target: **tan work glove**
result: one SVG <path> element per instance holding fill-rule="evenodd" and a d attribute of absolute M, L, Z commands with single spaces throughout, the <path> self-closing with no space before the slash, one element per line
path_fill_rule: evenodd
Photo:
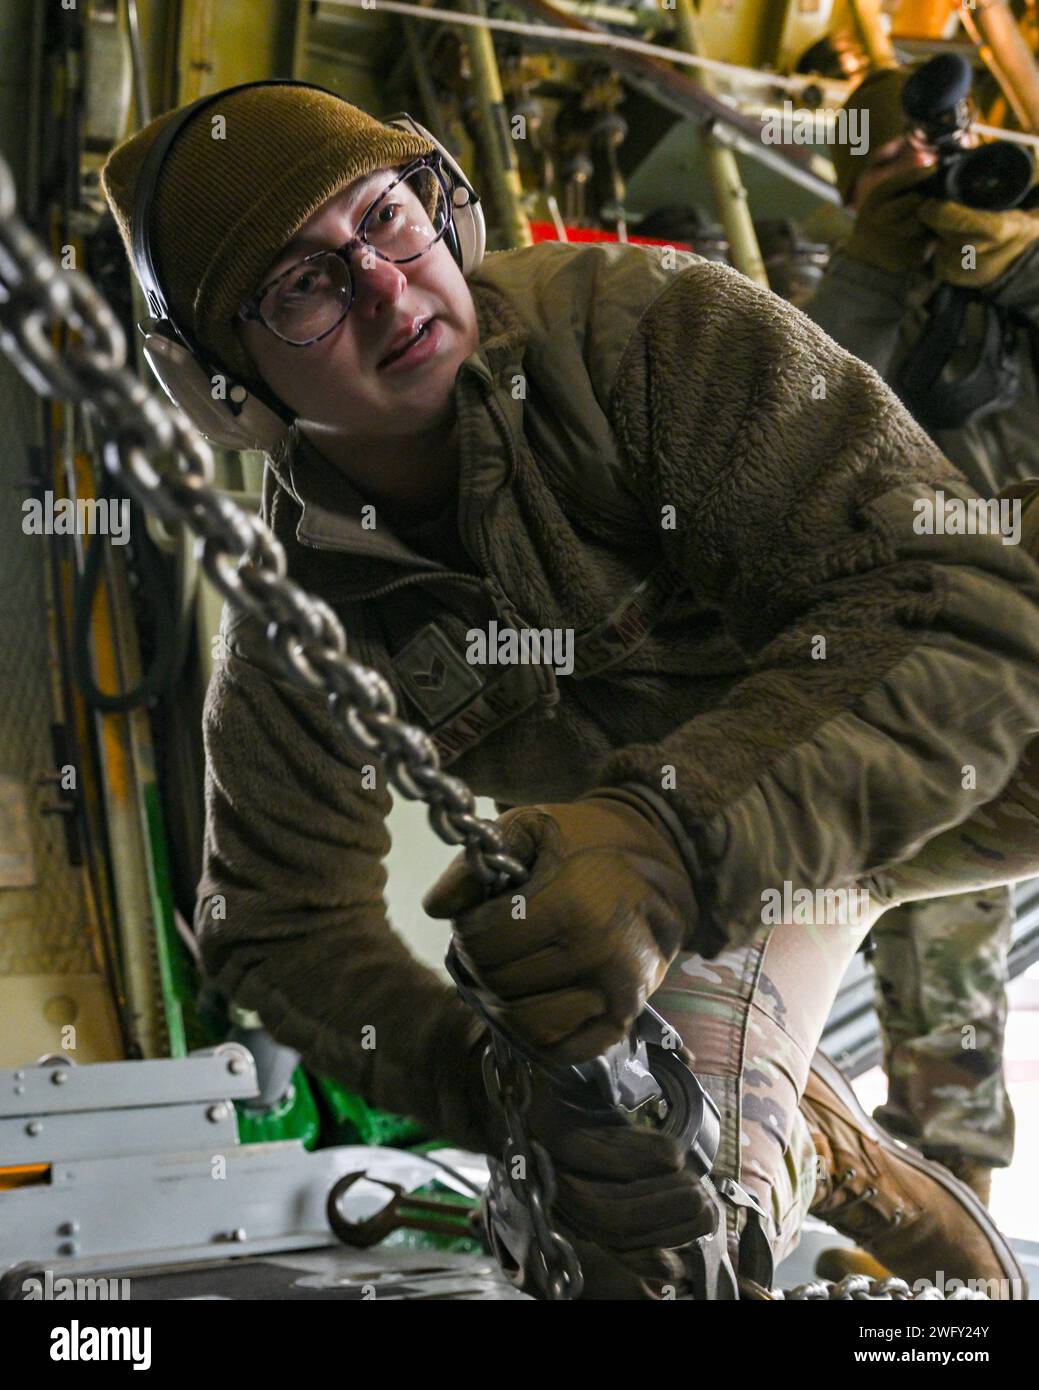
<path fill-rule="evenodd" d="M 924 270 L 934 243 L 935 233 L 919 220 L 920 209 L 930 200 L 916 187 L 934 174 L 933 165 L 922 167 L 910 167 L 892 175 L 870 189 L 857 211 L 853 231 L 845 246 L 846 253 L 855 259 L 891 273 L 906 273 Z"/>
<path fill-rule="evenodd" d="M 464 965 L 475 980 L 487 1014 L 554 1063 L 582 1063 L 624 1039 L 647 999 L 658 988 L 672 960 L 698 925 L 691 880 L 670 834 L 649 806 L 606 789 L 576 802 L 515 808 L 498 819 L 508 851 L 532 871 L 523 885 L 485 901 L 482 886 L 460 854 L 423 899 L 424 910 L 434 917 L 455 919 L 455 944 Z M 524 917 L 513 904 L 519 894 Z"/>
<path fill-rule="evenodd" d="M 917 214 L 920 222 L 938 237 L 932 268 L 938 279 L 958 287 L 977 288 L 990 286 L 1002 277 L 1024 252 L 1039 239 L 1039 213 L 1017 209 L 996 212 L 981 210 L 957 203 L 929 198 L 924 201 Z"/>
<path fill-rule="evenodd" d="M 687 1277 L 683 1261 L 683 1246 L 716 1231 L 719 1221 L 717 1208 L 699 1178 L 686 1165 L 686 1155 L 674 1138 L 650 1128 L 637 1128 L 623 1121 L 605 1128 L 584 1123 L 555 1097 L 535 1070 L 525 1125 L 527 1134 L 547 1151 L 555 1178 L 556 1196 L 549 1213 L 551 1226 L 570 1241 L 581 1264 L 584 1281 L 583 1299 L 662 1299 L 680 1297 L 686 1291 Z M 500 1157 L 507 1134 L 501 1116 L 496 1119 L 494 1135 Z"/>

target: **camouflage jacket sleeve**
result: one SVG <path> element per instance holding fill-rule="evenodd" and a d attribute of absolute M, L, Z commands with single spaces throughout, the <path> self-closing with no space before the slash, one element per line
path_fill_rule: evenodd
<path fill-rule="evenodd" d="M 225 995 L 246 1008 L 255 1009 L 274 1038 L 300 1051 L 305 1065 L 346 1085 L 377 1107 L 417 1118 L 431 1133 L 474 1150 L 481 1146 L 471 1096 L 467 1094 L 470 1050 L 484 1029 L 449 985 L 414 958 L 388 922 L 384 894 L 389 836 L 384 821 L 391 800 L 383 783 L 366 790 L 360 757 L 333 721 L 323 696 L 305 694 L 268 676 L 234 649 L 218 664 L 207 693 L 204 717 L 206 762 L 204 859 L 194 918 L 206 971 Z"/>
<path fill-rule="evenodd" d="M 916 856 L 871 876 L 864 884 L 876 906 L 978 891 L 1039 876 L 1039 738 L 1027 746 L 1011 779 L 995 799 L 974 812 L 968 819 L 929 840 Z M 1021 546 L 1039 561 L 1039 479 L 1008 486 L 999 496 L 1021 501 Z"/>
<path fill-rule="evenodd" d="M 750 940 L 759 930 L 765 890 L 849 886 L 874 868 L 906 859 L 932 836 L 963 819 L 1003 788 L 1039 721 L 1039 565 L 997 535 L 920 533 L 936 491 L 966 500 L 978 497 L 871 369 L 845 353 L 798 311 L 725 268 L 700 263 L 678 275 L 644 313 L 620 361 L 610 401 L 615 427 L 653 526 L 676 517 L 660 531 L 662 547 L 705 603 L 713 604 L 752 665 L 716 707 L 691 719 L 660 741 L 612 750 L 594 769 L 599 784 L 641 783 L 673 807 L 701 896 L 702 927 L 710 942 Z"/>

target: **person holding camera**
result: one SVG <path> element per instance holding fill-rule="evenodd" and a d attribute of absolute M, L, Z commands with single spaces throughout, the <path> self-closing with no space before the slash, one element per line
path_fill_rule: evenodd
<path fill-rule="evenodd" d="M 817 294 L 803 310 L 840 344 L 873 367 L 893 388 L 983 498 L 1039 474 L 1039 386 L 1039 213 L 1021 206 L 990 211 L 953 200 L 950 191 L 963 193 L 954 176 L 942 176 L 944 156 L 907 130 L 906 69 L 883 69 L 870 74 L 845 105 L 869 115 L 869 153 L 861 158 L 841 144 L 832 150 L 840 193 L 856 217 L 846 245 L 835 253 Z M 886 1129 L 944 1164 L 988 1202 L 993 1168 L 1009 1166 L 1013 1153 L 1014 1118 L 1001 1071 L 1006 1004 L 1006 962 L 1013 924 L 1012 892 L 1007 886 L 902 904 L 886 912 L 873 927 L 877 997 L 890 1093 L 874 1116 Z M 940 317 L 959 302 L 960 319 L 950 324 Z"/>

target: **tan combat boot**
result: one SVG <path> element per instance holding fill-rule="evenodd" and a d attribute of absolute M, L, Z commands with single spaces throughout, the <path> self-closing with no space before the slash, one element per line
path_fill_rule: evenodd
<path fill-rule="evenodd" d="M 892 1276 L 892 1271 L 886 1268 L 864 1251 L 857 1248 L 832 1247 L 822 1251 L 817 1258 L 815 1266 L 815 1274 L 821 1278 L 833 1282 L 839 1282 L 848 1275 L 863 1275 L 873 1280 L 882 1280 Z"/>
<path fill-rule="evenodd" d="M 828 1058 L 816 1052 L 800 1109 L 808 1122 L 820 1161 L 819 1183 L 811 1212 L 854 1241 L 883 1267 L 912 1285 L 918 1280 L 984 1281 L 967 1285 L 996 1298 L 1020 1300 L 1028 1298 L 1025 1276 L 1009 1245 L 976 1195 L 942 1165 L 924 1158 L 887 1135 L 862 1110 L 847 1079 Z"/>
<path fill-rule="evenodd" d="M 891 1273 L 863 1250 L 834 1247 L 821 1252 L 816 1261 L 815 1273 L 823 1279 L 838 1282 L 849 1274 L 863 1275 L 876 1281 L 889 1277 Z M 990 1204 L 993 1168 L 967 1156 L 948 1157 L 933 1160 L 939 1162 L 970 1188 L 987 1208 Z"/>

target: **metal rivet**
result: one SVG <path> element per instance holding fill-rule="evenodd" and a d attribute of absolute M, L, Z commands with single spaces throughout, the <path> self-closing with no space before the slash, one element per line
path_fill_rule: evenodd
<path fill-rule="evenodd" d="M 222 1102 L 209 1107 L 206 1112 L 207 1119 L 211 1122 L 218 1123 L 224 1120 L 227 1115 L 227 1106 Z"/>
<path fill-rule="evenodd" d="M 77 1242 L 72 1241 L 68 1241 L 62 1243 L 59 1247 L 59 1254 L 69 1256 L 79 1254 L 79 1246 Z"/>
<path fill-rule="evenodd" d="M 56 1070 L 52 1073 L 51 1078 L 52 1084 L 58 1085 L 62 1084 L 67 1080 L 68 1074 L 65 1070 Z"/>
<path fill-rule="evenodd" d="M 244 1073 L 247 1069 L 247 1065 L 244 1058 L 235 1056 L 229 1060 L 228 1069 L 231 1074 L 238 1075 Z"/>
<path fill-rule="evenodd" d="M 61 1224 L 57 1229 L 58 1235 L 74 1235 L 78 1234 L 80 1228 L 78 1220 L 71 1220 Z"/>
<path fill-rule="evenodd" d="M 38 1121 L 32 1121 L 26 1125 L 25 1132 L 32 1137 L 38 1136 L 42 1130 L 42 1124 Z"/>

